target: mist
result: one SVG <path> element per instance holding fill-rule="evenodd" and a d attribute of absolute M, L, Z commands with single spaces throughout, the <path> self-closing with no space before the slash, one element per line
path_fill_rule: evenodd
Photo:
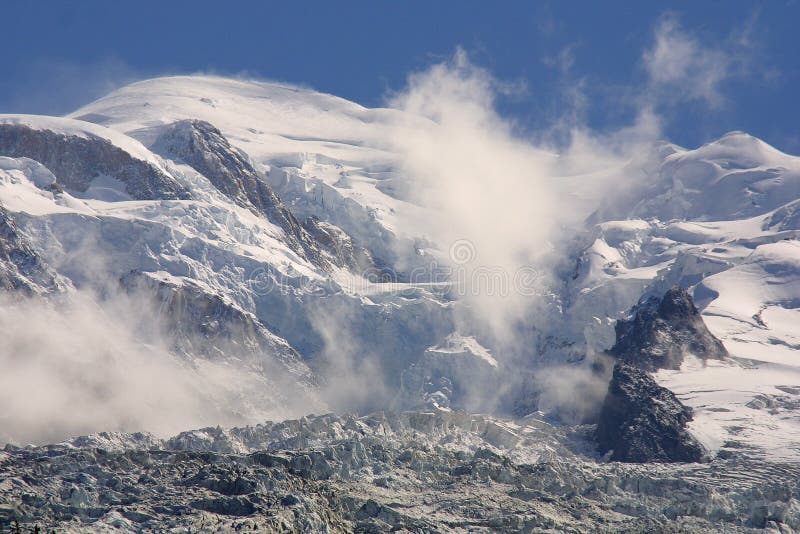
<path fill-rule="evenodd" d="M 390 104 L 414 117 L 421 116 L 431 120 L 427 128 L 413 128 L 412 124 L 401 125 L 393 139 L 400 156 L 402 172 L 410 184 L 415 201 L 428 208 L 428 220 L 408 223 L 422 225 L 430 241 L 440 245 L 443 258 L 454 268 L 463 269 L 467 279 L 472 279 L 476 268 L 483 266 L 496 267 L 513 274 L 522 266 L 537 265 L 541 260 L 554 230 L 552 222 L 558 216 L 553 185 L 549 183 L 550 168 L 556 157 L 513 135 L 512 126 L 494 111 L 494 101 L 499 88 L 489 73 L 471 64 L 463 51 L 458 51 L 452 60 L 410 77 L 407 90 L 393 97 Z M 524 310 L 527 301 L 514 292 L 500 297 L 468 288 L 463 297 L 479 307 L 493 333 L 499 337 L 508 335 L 508 327 Z"/>
<path fill-rule="evenodd" d="M 303 414 L 316 406 L 299 392 L 295 384 L 275 370 L 267 381 L 244 363 L 238 364 L 235 358 L 222 362 L 199 358 L 192 360 L 180 357 L 171 350 L 168 334 L 160 329 L 161 311 L 153 305 L 152 296 L 140 293 L 106 294 L 101 298 L 89 290 L 79 290 L 53 300 L 4 298 L 0 303 L 0 328 L 4 338 L 0 350 L 0 443 L 12 442 L 21 444 L 59 441 L 67 437 L 102 431 L 147 431 L 163 438 L 180 431 L 212 425 L 240 425 Z M 230 346 L 229 355 L 235 356 L 235 348 Z"/>
<path fill-rule="evenodd" d="M 471 314 L 494 340 L 503 345 L 513 344 L 517 325 L 535 311 L 562 252 L 560 246 L 611 192 L 640 178 L 626 175 L 626 164 L 660 135 L 659 120 L 650 109 L 642 108 L 631 126 L 610 133 L 596 134 L 576 120 L 570 110 L 546 132 L 524 132 L 496 111 L 497 100 L 510 91 L 518 90 L 517 85 L 499 82 L 489 72 L 471 63 L 465 51 L 459 49 L 450 60 L 410 76 L 405 90 L 391 96 L 389 104 L 413 117 L 428 118 L 427 128 L 410 119 L 398 127 L 393 138 L 395 148 L 400 155 L 400 166 L 415 200 L 429 209 L 427 219 L 407 222 L 422 228 L 431 241 L 439 245 L 439 258 L 470 280 L 477 280 L 487 271 L 504 274 L 509 283 L 509 291 L 497 291 L 475 282 L 461 295 L 471 310 Z M 569 132 L 562 144 L 555 141 L 564 131 Z"/>
<path fill-rule="evenodd" d="M 574 269 L 571 245 L 585 228 L 587 219 L 600 208 L 609 212 L 626 207 L 626 198 L 652 180 L 642 169 L 662 135 L 664 120 L 654 99 L 634 99 L 631 123 L 613 131 L 594 132 L 581 118 L 586 99 L 577 84 L 561 116 L 544 130 L 528 131 L 498 112 L 499 100 L 528 90 L 523 84 L 498 80 L 489 71 L 473 63 L 466 52 L 458 48 L 451 58 L 408 76 L 406 87 L 387 96 L 387 107 L 402 111 L 388 139 L 409 200 L 425 208 L 403 223 L 431 245 L 420 252 L 451 274 L 453 315 L 430 330 L 476 337 L 500 363 L 499 371 L 469 384 L 479 402 L 474 408 L 490 412 L 509 412 L 520 403 L 520 391 L 539 396 L 539 407 L 572 424 L 592 420 L 606 392 L 609 375 L 592 368 L 591 362 L 600 356 L 589 355 L 579 364 L 551 367 L 538 361 L 536 345 L 541 336 L 571 335 L 564 331 L 564 266 Z M 351 334 L 345 314 L 320 314 L 313 323 L 325 340 L 324 359 L 330 363 L 326 396 L 336 408 L 363 411 L 386 408 L 395 393 L 400 369 L 389 369 L 385 361 L 398 358 L 380 358 L 373 338 Z M 401 265 L 415 262 L 398 251 Z M 408 354 L 402 359 L 407 362 L 420 355 Z M 663 46 L 657 35 L 653 47 Z M 645 61 L 651 52 L 643 51 Z"/>
<path fill-rule="evenodd" d="M 537 367 L 535 345 L 538 333 L 559 335 L 563 322 L 561 301 L 564 262 L 572 262 L 569 245 L 584 228 L 586 219 L 602 205 L 608 209 L 623 192 L 646 186 L 647 177 L 631 162 L 643 160 L 661 135 L 662 120 L 649 101 L 639 102 L 631 124 L 611 132 L 595 132 L 582 122 L 580 110 L 567 106 L 560 118 L 544 131 L 526 131 L 497 111 L 497 101 L 526 87 L 498 80 L 486 70 L 474 64 L 461 48 L 448 60 L 409 76 L 406 88 L 389 96 L 389 106 L 403 111 L 407 121 L 398 124 L 391 140 L 413 201 L 427 208 L 424 220 L 407 221 L 408 225 L 421 230 L 429 242 L 437 245 L 428 253 L 449 267 L 457 293 L 456 328 L 461 334 L 477 336 L 499 362 L 503 379 L 488 375 L 485 381 L 470 384 L 477 391 L 484 391 L 483 410 L 507 410 L 521 390 L 535 389 L 540 394 L 542 406 L 573 422 L 586 420 L 605 394 L 608 378 L 590 370 L 588 364 L 551 369 Z M 584 105 L 584 98 L 573 95 L 576 107 Z M 531 375 L 522 375 L 523 368 L 534 371 Z"/>

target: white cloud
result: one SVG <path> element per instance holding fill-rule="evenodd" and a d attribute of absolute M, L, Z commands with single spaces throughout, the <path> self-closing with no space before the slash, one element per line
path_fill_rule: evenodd
<path fill-rule="evenodd" d="M 459 49 L 451 60 L 410 76 L 405 92 L 394 95 L 390 105 L 406 112 L 393 135 L 394 149 L 399 153 L 401 167 L 417 202 L 429 208 L 427 220 L 408 221 L 438 245 L 445 260 L 451 245 L 467 240 L 475 251 L 472 261 L 454 266 L 469 280 L 487 269 L 498 269 L 512 279 L 521 269 L 534 266 L 544 278 L 560 249 L 565 227 L 585 219 L 612 186 L 619 186 L 626 181 L 620 173 L 631 154 L 659 137 L 659 119 L 648 109 L 643 110 L 629 127 L 600 136 L 582 123 L 571 101 L 557 125 L 559 136 L 550 131 L 524 136 L 496 110 L 496 97 L 509 86 L 498 82 L 489 72 L 472 64 L 466 54 Z M 482 328 L 496 343 L 522 346 L 522 340 L 515 338 L 518 325 L 528 323 L 543 299 L 520 293 L 471 292 L 465 296 L 471 328 Z M 566 142 L 551 142 L 555 138 Z"/>
<path fill-rule="evenodd" d="M 749 71 L 751 51 L 753 44 L 750 38 L 750 25 L 731 35 L 718 44 L 704 43 L 684 29 L 675 16 L 664 16 L 655 29 L 653 46 L 643 52 L 643 63 L 648 74 L 651 96 L 668 101 L 695 100 L 703 101 L 712 106 L 720 106 L 724 101 L 723 86 L 726 81 L 746 75 Z"/>
<path fill-rule="evenodd" d="M 474 387 L 497 393 L 497 398 L 482 399 L 490 411 L 525 387 L 525 369 L 530 369 L 538 332 L 549 331 L 555 325 L 568 329 L 548 288 L 558 287 L 574 232 L 600 205 L 611 209 L 630 196 L 649 179 L 630 161 L 650 156 L 652 144 L 661 137 L 662 118 L 648 102 L 636 102 L 637 110 L 625 127 L 600 133 L 585 122 L 583 108 L 590 104 L 581 82 L 570 86 L 567 78 L 559 118 L 547 130 L 525 133 L 497 111 L 496 101 L 504 87 L 487 71 L 471 63 L 465 52 L 458 50 L 452 59 L 410 76 L 405 90 L 393 96 L 388 105 L 406 112 L 399 118 L 391 140 L 413 200 L 428 208 L 425 218 L 404 221 L 439 247 L 425 252 L 447 261 L 464 280 L 473 281 L 486 273 L 505 273 L 512 283 L 510 293 L 485 291 L 489 285 L 461 293 L 456 306 L 455 328 L 462 334 L 475 336 L 498 361 L 504 387 L 499 391 L 489 382 Z M 595 380 L 588 371 L 559 382 L 563 390 L 547 389 L 550 407 L 560 406 L 577 420 L 589 415 L 590 409 L 604 392 L 605 380 Z M 514 275 L 529 267 L 537 273 L 534 292 L 519 291 L 513 284 Z M 468 262 L 452 253 L 454 245 L 469 243 Z M 568 68 L 573 49 L 567 49 L 554 66 Z"/>
<path fill-rule="evenodd" d="M 459 50 L 451 60 L 410 76 L 406 91 L 395 96 L 391 105 L 407 112 L 405 117 L 425 117 L 429 122 L 412 120 L 398 128 L 394 136 L 395 147 L 401 155 L 401 164 L 420 203 L 430 208 L 431 219 L 423 222 L 426 232 L 446 255 L 450 245 L 461 240 L 469 240 L 478 256 L 462 268 L 499 267 L 513 274 L 520 266 L 533 264 L 545 249 L 556 207 L 547 170 L 554 157 L 513 134 L 513 126 L 495 111 L 495 97 L 508 86 L 498 82 L 486 71 L 470 63 L 465 53 Z M 496 333 L 511 327 L 527 302 L 516 295 L 507 298 L 485 295 L 468 295 L 479 302 L 486 319 Z"/>

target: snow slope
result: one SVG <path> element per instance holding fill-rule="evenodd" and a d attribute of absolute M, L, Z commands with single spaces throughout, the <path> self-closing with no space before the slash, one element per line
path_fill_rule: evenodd
<path fill-rule="evenodd" d="M 689 359 L 681 371 L 661 371 L 658 379 L 697 411 L 693 427 L 711 450 L 753 449 L 774 458 L 800 458 L 800 424 L 796 386 L 800 381 L 799 335 L 800 331 L 800 253 L 798 221 L 792 215 L 800 190 L 800 158 L 789 156 L 746 134 L 735 132 L 696 150 L 674 149 L 657 164 L 657 174 L 651 188 L 613 216 L 626 218 L 598 223 L 591 232 L 590 245 L 579 253 L 578 277 L 573 284 L 570 316 L 576 325 L 593 323 L 586 340 L 599 351 L 613 344 L 612 322 L 643 294 L 660 294 L 675 283 L 690 288 L 710 330 L 723 341 L 733 360 L 702 365 Z"/>
<path fill-rule="evenodd" d="M 123 132 L 151 147 L 165 126 L 181 119 L 201 119 L 214 125 L 235 145 L 268 171 L 268 179 L 278 195 L 293 208 L 298 216 L 316 215 L 341 227 L 388 263 L 394 263 L 397 247 L 412 258 L 418 234 L 401 223 L 415 219 L 418 208 L 402 199 L 402 179 L 396 174 L 397 155 L 391 152 L 391 138 L 398 125 L 426 121 L 406 116 L 393 109 L 369 109 L 337 97 L 287 85 L 204 76 L 182 76 L 147 80 L 124 87 L 72 113 L 71 117 L 100 124 Z"/>

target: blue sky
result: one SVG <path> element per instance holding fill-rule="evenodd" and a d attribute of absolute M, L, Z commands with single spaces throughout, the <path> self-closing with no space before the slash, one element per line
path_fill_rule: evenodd
<path fill-rule="evenodd" d="M 800 154 L 800 105 L 796 102 L 800 80 L 800 38 L 797 33 L 800 8 L 797 1 L 744 2 L 735 0 L 696 2 L 488 2 L 484 1 L 332 2 L 193 2 L 9 1 L 2 3 L 3 45 L 0 49 L 0 112 L 66 113 L 124 83 L 150 76 L 204 72 L 272 79 L 305 85 L 371 106 L 380 106 L 391 92 L 403 88 L 407 75 L 448 58 L 461 46 L 473 61 L 499 79 L 521 89 L 500 99 L 497 107 L 523 130 L 540 131 L 569 115 L 596 131 L 611 130 L 627 124 L 644 105 L 654 108 L 663 119 L 665 137 L 684 146 L 696 146 L 731 130 L 745 130 L 788 152 Z"/>

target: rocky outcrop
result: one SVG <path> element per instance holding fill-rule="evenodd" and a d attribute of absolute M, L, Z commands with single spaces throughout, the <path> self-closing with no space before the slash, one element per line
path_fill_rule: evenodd
<path fill-rule="evenodd" d="M 245 154 L 231 145 L 219 130 L 209 123 L 201 120 L 182 120 L 169 125 L 159 136 L 151 148 L 158 153 L 180 161 L 190 166 L 210 180 L 217 189 L 240 206 L 261 212 L 296 238 L 299 224 L 286 209 L 281 201 L 259 176 L 258 172 Z"/>
<path fill-rule="evenodd" d="M 660 369 L 679 369 L 686 353 L 690 353 L 704 359 L 721 359 L 728 355 L 723 345 L 708 329 L 688 293 L 680 287 L 673 287 L 660 299 L 653 297 L 643 300 L 633 308 L 629 319 L 618 321 L 616 325 L 616 342 L 610 353 L 618 359 L 600 412 L 596 435 L 599 451 L 614 460 L 628 462 L 695 462 L 703 459 L 704 449 L 687 431 L 687 424 L 692 418 L 691 411 L 669 390 L 658 385 L 648 372 Z"/>
<path fill-rule="evenodd" d="M 654 379 L 641 369 L 622 363 L 617 363 L 614 368 L 612 379 L 600 413 L 596 434 L 599 449 L 602 454 L 610 453 L 610 460 L 628 462 L 695 462 L 703 459 L 704 449 L 686 430 L 687 423 L 692 419 L 691 410 L 682 404 L 672 392 L 656 383 Z"/>
<path fill-rule="evenodd" d="M 262 177 L 250 160 L 243 152 L 232 146 L 219 130 L 209 123 L 201 120 L 183 120 L 170 125 L 158 138 L 153 145 L 152 149 L 162 155 L 185 163 L 209 179 L 216 188 L 238 205 L 264 215 L 269 220 L 284 230 L 288 242 L 297 253 L 321 267 L 325 268 L 332 264 L 356 270 L 361 266 L 372 264 L 368 254 L 354 246 L 349 236 L 336 227 L 313 218 L 300 222 L 284 204 Z"/>
<path fill-rule="evenodd" d="M 642 301 L 631 310 L 630 318 L 619 320 L 616 325 L 616 342 L 610 353 L 621 361 L 649 371 L 660 369 L 679 369 L 686 353 L 690 353 L 702 359 L 722 359 L 728 356 L 727 351 L 720 340 L 711 333 L 706 326 L 690 295 L 681 287 L 673 287 L 660 299 L 652 297 Z"/>
<path fill-rule="evenodd" d="M 150 163 L 136 158 L 121 148 L 100 137 L 71 135 L 44 129 L 35 129 L 24 124 L 10 123 L 0 123 L 0 156 L 26 157 L 37 161 L 49 169 L 56 177 L 61 187 L 73 192 L 85 192 L 97 177 L 110 177 L 124 184 L 125 191 L 131 198 L 139 200 L 172 199 L 190 199 L 189 192 L 171 176 Z"/>
<path fill-rule="evenodd" d="M 18 291 L 27 296 L 48 293 L 62 289 L 64 285 L 57 273 L 50 268 L 28 242 L 9 213 L 0 205 L 0 290 L 13 291 Z"/>

